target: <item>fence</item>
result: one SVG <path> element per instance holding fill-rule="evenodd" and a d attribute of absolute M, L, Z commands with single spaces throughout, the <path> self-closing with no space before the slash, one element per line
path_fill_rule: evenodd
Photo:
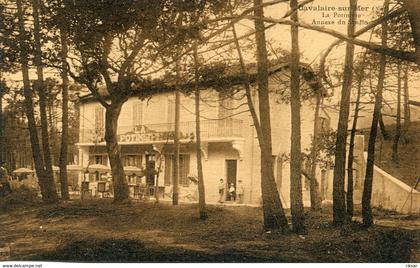
<path fill-rule="evenodd" d="M 119 126 L 117 130 L 119 142 L 140 142 L 159 141 L 172 140 L 174 136 L 175 123 L 162 123 L 160 124 L 151 124 L 135 126 Z M 236 137 L 242 137 L 242 121 L 237 119 L 229 118 L 230 119 L 216 120 L 204 120 L 200 121 L 200 132 L 202 140 L 206 140 L 214 138 Z M 80 143 L 104 142 L 104 130 L 86 129 L 80 129 Z M 179 126 L 180 132 L 180 139 L 189 139 L 194 140 L 195 136 L 196 126 L 195 121 L 190 121 L 186 122 L 181 122 Z"/>

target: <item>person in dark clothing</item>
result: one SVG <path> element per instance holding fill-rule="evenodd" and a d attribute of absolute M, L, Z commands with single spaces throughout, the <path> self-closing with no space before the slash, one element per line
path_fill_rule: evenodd
<path fill-rule="evenodd" d="M 11 192 L 11 188 L 7 168 L 6 168 L 4 163 L 1 163 L 0 166 L 0 184 L 1 188 L 0 195 L 3 196 L 4 196 Z"/>

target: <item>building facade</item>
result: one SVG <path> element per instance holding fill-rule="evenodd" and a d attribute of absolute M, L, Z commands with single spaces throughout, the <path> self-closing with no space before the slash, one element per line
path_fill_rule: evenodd
<path fill-rule="evenodd" d="M 238 188 L 238 181 L 242 180 L 243 204 L 261 205 L 260 152 L 257 136 L 241 85 L 237 85 L 223 91 L 211 89 L 201 89 L 200 114 L 204 181 L 207 203 L 216 203 L 219 199 L 219 180 L 223 179 L 226 191 L 231 184 Z M 118 123 L 118 139 L 124 166 L 129 167 L 147 168 L 151 165 L 158 172 L 149 182 L 159 187 L 168 199 L 172 192 L 174 156 L 173 140 L 175 112 L 175 92 L 160 92 L 144 100 L 134 95 L 124 104 Z M 280 94 L 279 89 L 288 87 L 284 82 L 284 74 L 274 72 L 270 77 L 270 104 L 273 146 L 274 172 L 278 189 L 282 200 L 286 207 L 290 206 L 289 198 L 290 194 L 289 165 L 285 157 L 290 151 L 291 127 L 290 104 L 284 102 L 284 93 Z M 83 98 L 80 104 L 80 114 L 79 153 L 78 157 L 79 165 L 86 167 L 93 164 L 109 165 L 104 139 L 105 109 L 92 98 Z M 189 178 L 197 174 L 195 143 L 195 104 L 193 95 L 181 94 L 180 121 L 180 175 L 179 180 L 180 200 L 195 200 L 197 187 Z M 309 98 L 301 103 L 302 150 L 310 147 L 314 126 L 315 99 Z M 328 171 L 323 171 L 319 182 L 324 198 L 328 190 Z M 329 128 L 329 115 L 321 108 L 321 126 Z M 304 202 L 309 205 L 309 184 L 303 177 Z M 254 103 L 258 103 L 255 88 L 253 88 Z M 129 178 L 130 183 L 136 183 Z"/>

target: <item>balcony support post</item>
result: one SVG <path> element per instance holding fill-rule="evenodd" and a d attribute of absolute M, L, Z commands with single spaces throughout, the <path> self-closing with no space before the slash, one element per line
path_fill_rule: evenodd
<path fill-rule="evenodd" d="M 242 161 L 243 159 L 244 143 L 244 141 L 240 140 L 234 140 L 236 141 L 232 141 L 232 148 L 236 150 L 238 152 L 239 156 L 239 160 Z"/>

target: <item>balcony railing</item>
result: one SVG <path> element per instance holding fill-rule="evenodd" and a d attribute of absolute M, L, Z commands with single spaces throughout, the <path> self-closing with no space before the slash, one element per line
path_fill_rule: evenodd
<path fill-rule="evenodd" d="M 118 137 L 118 141 L 122 143 L 143 143 L 160 141 L 161 142 L 173 140 L 175 124 L 171 123 L 164 123 L 160 124 L 151 124 L 135 126 L 119 126 L 117 131 Z M 229 119 L 217 120 L 200 120 L 201 138 L 203 141 L 220 138 L 242 138 L 242 120 L 230 118 Z M 104 142 L 104 129 L 89 129 L 85 128 L 80 130 L 80 143 L 99 143 Z M 195 121 L 191 121 L 189 122 L 181 122 L 179 127 L 180 129 L 180 140 L 195 140 Z"/>

